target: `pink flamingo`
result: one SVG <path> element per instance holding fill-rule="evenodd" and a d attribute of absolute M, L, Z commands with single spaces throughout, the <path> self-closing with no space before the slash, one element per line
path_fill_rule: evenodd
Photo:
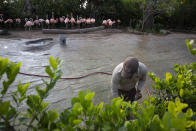
<path fill-rule="evenodd" d="M 109 21 L 108 25 L 109 23 L 109 27 L 113 28 L 112 27 L 112 25 L 116 22 L 114 21 Z"/>
<path fill-rule="evenodd" d="M 91 23 L 94 24 L 95 23 L 95 19 L 93 18 L 91 18 Z"/>
<path fill-rule="evenodd" d="M 86 21 L 87 24 L 90 24 L 91 23 L 91 19 L 89 17 Z"/>
<path fill-rule="evenodd" d="M 105 20 L 103 20 L 102 25 L 107 26 L 107 21 Z"/>
<path fill-rule="evenodd" d="M 80 28 L 81 20 L 77 20 L 76 22 L 79 28 Z"/>
<path fill-rule="evenodd" d="M 119 19 L 117 19 L 117 23 L 121 23 L 121 20 Z"/>
<path fill-rule="evenodd" d="M 53 18 L 51 18 L 50 21 L 51 24 L 55 24 L 55 19 Z"/>
<path fill-rule="evenodd" d="M 65 17 L 63 16 L 59 18 L 61 24 L 62 23 L 63 23 L 65 19 Z"/>
<path fill-rule="evenodd" d="M 3 23 L 7 24 L 6 23 L 10 24 L 14 22 L 13 21 L 11 18 L 9 18 Z"/>
<path fill-rule="evenodd" d="M 56 22 L 55 18 L 54 17 L 54 12 L 52 12 L 52 18 L 50 20 L 51 25 L 52 23 L 52 27 L 54 27 L 54 25 Z"/>
<path fill-rule="evenodd" d="M 0 24 L 4 23 L 3 16 L 3 14 L 0 14 Z"/>
<path fill-rule="evenodd" d="M 81 20 L 77 20 L 76 23 L 79 24 L 81 23 Z"/>
<path fill-rule="evenodd" d="M 86 23 L 86 19 L 84 18 L 82 18 L 81 21 L 82 23 Z"/>
<path fill-rule="evenodd" d="M 109 23 L 111 20 L 112 19 L 107 19 L 107 23 Z"/>
<path fill-rule="evenodd" d="M 0 14 L 0 19 L 3 20 L 3 14 Z"/>
<path fill-rule="evenodd" d="M 69 18 L 65 18 L 64 22 L 66 25 L 69 21 Z"/>
<path fill-rule="evenodd" d="M 50 21 L 48 18 L 48 15 L 46 15 L 46 19 L 45 22 L 49 29 Z"/>
<path fill-rule="evenodd" d="M 94 25 L 95 21 L 94 17 L 93 19 L 92 17 L 91 20 L 92 25 Z"/>
<path fill-rule="evenodd" d="M 72 17 L 70 20 L 70 21 L 72 25 L 72 28 L 75 22 L 75 19 Z"/>
<path fill-rule="evenodd" d="M 21 19 L 20 18 L 16 18 L 15 20 L 17 24 L 20 24 L 21 23 Z"/>
<path fill-rule="evenodd" d="M 64 22 L 66 26 L 66 28 L 68 28 L 68 24 L 70 20 L 69 20 L 68 16 L 67 16 L 64 21 Z"/>
<path fill-rule="evenodd" d="M 40 22 L 38 18 L 38 16 L 36 16 L 36 21 L 35 19 L 34 24 L 36 25 L 36 29 L 39 25 L 40 27 Z"/>
<path fill-rule="evenodd" d="M 16 18 L 15 20 L 17 28 L 20 24 L 21 22 L 21 19 L 20 18 Z"/>
<path fill-rule="evenodd" d="M 59 20 L 57 19 L 59 18 L 56 18 L 54 23 L 57 24 Z"/>
<path fill-rule="evenodd" d="M 86 22 L 86 18 L 82 18 L 80 19 L 82 24 L 81 23 L 81 27 L 85 26 Z"/>
<path fill-rule="evenodd" d="M 13 23 L 13 19 L 9 18 L 5 21 L 4 22 L 4 23 L 9 25 L 9 29 L 10 28 L 12 23 Z"/>
<path fill-rule="evenodd" d="M 24 26 L 26 31 L 27 26 L 29 28 L 29 32 L 31 30 L 33 25 L 34 25 L 33 20 L 31 17 L 28 21 L 27 17 L 25 20 L 26 22 Z"/>
<path fill-rule="evenodd" d="M 39 18 L 40 25 L 41 23 L 41 27 L 43 30 L 43 24 L 45 20 L 41 18 L 40 20 Z"/>

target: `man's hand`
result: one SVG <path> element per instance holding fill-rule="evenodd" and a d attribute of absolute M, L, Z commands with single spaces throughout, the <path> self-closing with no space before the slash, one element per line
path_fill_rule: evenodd
<path fill-rule="evenodd" d="M 136 92 L 135 99 L 138 100 L 142 98 L 142 96 L 141 91 L 137 90 Z"/>

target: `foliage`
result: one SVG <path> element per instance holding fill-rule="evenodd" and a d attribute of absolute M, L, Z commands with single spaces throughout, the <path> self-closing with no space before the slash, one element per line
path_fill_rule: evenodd
<path fill-rule="evenodd" d="M 165 78 L 163 79 L 159 78 L 153 73 L 149 73 L 149 75 L 154 82 L 153 86 L 152 86 L 155 90 L 157 94 L 157 96 L 160 102 L 162 102 L 168 100 L 174 101 L 177 98 L 175 97 L 179 97 L 182 100 L 180 101 L 187 103 L 195 112 L 196 110 L 196 102 L 195 104 L 196 98 L 196 87 L 195 89 L 196 81 L 196 63 L 194 62 L 190 64 L 180 65 L 178 64 L 174 66 L 174 69 L 175 73 L 173 76 L 171 73 L 167 72 L 165 74 Z M 195 49 L 192 48 L 193 42 L 193 40 L 189 41 L 187 39 L 186 42 L 188 48 L 192 54 L 195 54 Z M 159 103 L 158 101 L 157 104 Z"/>
<path fill-rule="evenodd" d="M 58 112 L 55 111 L 57 110 L 49 110 L 47 109 L 48 105 L 48 103 L 44 102 L 44 100 L 48 95 L 49 91 L 55 86 L 56 82 L 61 76 L 61 67 L 62 61 L 58 59 L 59 58 L 55 59 L 51 56 L 49 59 L 50 66 L 47 66 L 45 72 L 50 76 L 50 80 L 49 82 L 45 81 L 44 80 L 45 88 L 41 89 L 40 87 L 36 86 L 35 88 L 37 92 L 37 94 L 36 95 L 30 94 L 31 95 L 26 95 L 27 90 L 29 86 L 29 83 L 23 85 L 19 83 L 17 87 L 17 89 L 12 95 L 12 101 L 8 100 L 4 97 L 6 94 L 10 86 L 14 81 L 19 71 L 21 64 L 21 63 L 16 64 L 12 62 L 11 62 L 6 58 L 1 58 L 0 56 L 0 77 L 3 81 L 3 88 L 0 88 L 1 90 L 0 103 L 0 129 L 5 130 L 14 130 L 15 126 L 22 126 L 20 125 L 26 126 L 27 129 L 32 129 L 36 130 L 45 128 L 51 130 L 53 129 L 55 124 L 54 123 L 58 116 Z M 25 101 L 27 105 L 27 109 L 26 112 L 20 110 L 21 106 Z M 39 123 L 36 125 L 35 127 L 35 123 Z"/>
<path fill-rule="evenodd" d="M 48 110 L 48 103 L 43 101 L 48 95 L 55 85 L 56 81 L 61 77 L 61 67 L 62 61 L 57 58 L 49 57 L 49 62 L 50 66 L 47 66 L 45 70 L 50 77 L 50 82 L 44 81 L 45 88 L 35 87 L 37 94 L 27 94 L 29 83 L 23 85 L 19 83 L 16 91 L 11 95 L 13 100 L 9 100 L 4 97 L 8 94 L 10 86 L 14 81 L 20 69 L 21 63 L 15 63 L 11 62 L 6 58 L 0 58 L 0 79 L 2 80 L 3 86 L 1 89 L 0 104 L 0 129 L 3 130 L 54 130 L 58 131 L 61 130 L 65 130 L 76 131 L 74 130 L 91 131 L 95 130 L 102 131 L 118 130 L 127 131 L 125 130 L 132 131 L 138 130 L 136 131 L 150 130 L 154 131 L 161 130 L 159 131 L 178 130 L 187 130 L 196 129 L 196 122 L 191 119 L 194 114 L 191 108 L 188 108 L 188 104 L 181 103 L 181 100 L 186 101 L 180 98 L 170 99 L 174 101 L 162 101 L 162 103 L 159 103 L 157 109 L 157 98 L 152 97 L 147 101 L 145 100 L 143 105 L 141 104 L 137 104 L 137 102 L 129 103 L 118 97 L 113 99 L 110 105 L 105 105 L 105 107 L 103 102 L 97 105 L 93 104 L 92 100 L 95 93 L 88 91 L 79 92 L 78 97 L 72 98 L 72 105 L 71 109 L 65 109 L 62 113 L 58 113 L 56 109 Z M 167 73 L 166 78 L 167 84 L 172 79 L 171 75 Z M 21 106 L 26 103 L 27 108 L 22 110 L 21 111 Z M 181 72 L 180 68 L 177 72 Z M 158 110 L 162 112 L 162 114 L 159 113 Z M 191 89 L 193 87 L 188 87 Z"/>
<path fill-rule="evenodd" d="M 150 21 L 150 30 L 155 30 L 162 28 L 162 27 L 167 28 L 180 28 L 184 29 L 195 30 L 196 17 L 194 17 L 196 12 L 196 0 L 30 0 L 32 7 L 31 11 L 31 15 L 25 13 L 24 8 L 27 0 L 6 0 L 9 3 L 4 3 L 4 0 L 0 0 L 0 14 L 4 14 L 4 21 L 8 18 L 12 18 L 14 19 L 18 17 L 22 18 L 29 17 L 36 18 L 37 17 L 45 19 L 47 14 L 50 19 L 53 11 L 56 18 L 60 18 L 58 17 L 69 15 L 73 12 L 74 17 L 94 17 L 99 24 L 105 19 L 109 19 L 109 18 L 113 20 L 120 19 L 123 25 L 128 26 L 130 25 L 132 28 L 140 29 L 149 30 L 146 26 L 149 26 L 149 19 Z"/>
<path fill-rule="evenodd" d="M 191 53 L 191 54 L 195 55 L 196 53 L 196 48 L 193 48 L 194 40 L 188 41 L 189 40 L 184 41 L 186 42 L 187 47 Z"/>

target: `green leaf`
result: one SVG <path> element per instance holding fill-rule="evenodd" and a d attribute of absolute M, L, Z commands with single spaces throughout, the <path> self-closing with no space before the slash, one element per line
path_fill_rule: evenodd
<path fill-rule="evenodd" d="M 152 120 L 152 121 L 150 125 L 150 131 L 161 131 L 162 130 L 161 125 L 161 121 L 158 115 L 155 115 Z"/>
<path fill-rule="evenodd" d="M 186 124 L 186 128 L 189 128 L 194 125 L 194 121 L 187 121 Z"/>
<path fill-rule="evenodd" d="M 40 89 L 39 85 L 38 87 L 37 85 L 35 88 L 37 92 L 40 96 L 42 98 L 44 98 L 46 94 L 46 89 Z"/>
<path fill-rule="evenodd" d="M 16 109 L 14 107 L 10 107 L 12 108 L 8 111 L 8 119 L 10 120 L 11 119 L 16 115 L 17 115 Z"/>
<path fill-rule="evenodd" d="M 186 114 L 185 114 L 187 118 L 191 118 L 193 116 L 193 112 L 191 108 L 189 108 L 186 112 Z"/>
<path fill-rule="evenodd" d="M 191 50 L 192 50 L 192 44 L 188 41 L 190 40 L 185 40 L 185 42 L 187 46 L 188 49 Z"/>
<path fill-rule="evenodd" d="M 54 74 L 50 67 L 48 65 L 45 69 L 45 72 L 49 75 L 51 79 L 53 79 L 55 75 Z"/>
<path fill-rule="evenodd" d="M 5 102 L 0 103 L 0 115 L 7 115 L 9 110 L 10 104 L 10 102 L 9 101 L 5 101 Z"/>
<path fill-rule="evenodd" d="M 80 103 L 75 103 L 72 108 L 72 114 L 76 116 L 80 115 L 83 109 L 83 108 Z"/>
<path fill-rule="evenodd" d="M 0 81 L 2 76 L 6 70 L 7 67 L 9 63 L 9 59 L 8 58 L 4 58 L 4 60 L 1 56 L 0 59 Z"/>
<path fill-rule="evenodd" d="M 165 78 L 166 82 L 169 82 L 170 79 L 172 79 L 172 77 L 171 73 L 167 72 L 165 74 Z"/>
<path fill-rule="evenodd" d="M 86 97 L 85 95 L 85 100 L 90 101 L 91 101 L 95 94 L 94 92 L 92 93 L 87 93 Z"/>
<path fill-rule="evenodd" d="M 29 95 L 27 98 L 27 105 L 31 108 L 35 110 L 38 110 L 38 107 L 41 101 L 41 99 L 39 95 Z"/>
<path fill-rule="evenodd" d="M 50 122 L 54 122 L 59 116 L 59 114 L 56 109 L 52 110 L 49 110 L 48 112 L 49 120 Z"/>
<path fill-rule="evenodd" d="M 58 66 L 56 59 L 55 61 L 54 57 L 49 57 L 49 61 L 50 67 L 51 65 L 53 69 L 56 70 L 57 68 L 57 64 Z"/>
<path fill-rule="evenodd" d="M 171 114 L 175 115 L 176 111 L 175 113 L 175 106 L 174 102 L 170 101 L 169 102 L 168 106 L 168 110 Z"/>
<path fill-rule="evenodd" d="M 24 96 L 24 95 L 26 92 L 30 84 L 31 83 L 28 83 L 22 86 L 20 83 L 18 86 L 18 90 L 20 94 L 21 97 Z"/>
<path fill-rule="evenodd" d="M 182 96 L 183 98 L 184 92 L 184 90 L 182 89 L 180 89 L 180 94 L 179 92 L 181 98 Z"/>
<path fill-rule="evenodd" d="M 74 125 L 77 126 L 83 121 L 81 119 L 77 119 L 73 121 Z"/>

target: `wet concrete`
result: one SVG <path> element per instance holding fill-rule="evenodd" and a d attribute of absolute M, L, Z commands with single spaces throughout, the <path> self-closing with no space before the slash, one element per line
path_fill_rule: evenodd
<path fill-rule="evenodd" d="M 3 38 L 0 38 L 0 56 L 6 57 L 15 62 L 21 61 L 23 64 L 20 72 L 40 74 L 45 74 L 44 67 L 48 65 L 48 56 L 60 57 L 64 61 L 62 68 L 64 77 L 74 77 L 98 71 L 111 72 L 115 66 L 124 60 L 127 56 L 134 56 L 147 65 L 149 72 L 155 72 L 158 76 L 163 77 L 165 72 L 171 72 L 174 64 L 182 64 L 194 61 L 194 57 L 188 51 L 185 44 L 185 39 L 196 39 L 196 35 L 175 33 L 166 36 L 150 35 L 138 35 L 122 32 L 116 33 L 101 31 L 99 32 L 84 34 L 73 34 L 67 35 L 67 46 L 60 45 L 58 39 L 58 35 L 45 35 L 43 36 L 32 34 L 33 38 L 41 38 L 52 37 L 54 40 L 46 44 L 47 46 L 36 46 L 36 49 L 26 46 L 25 42 L 34 39 L 19 39 L 15 37 L 7 39 Z M 50 108 L 54 107 L 61 111 L 63 109 L 71 106 L 71 98 L 77 95 L 79 91 L 89 89 L 96 93 L 94 101 L 97 103 L 101 101 L 108 104 L 111 100 L 110 84 L 111 76 L 103 75 L 95 75 L 79 80 L 59 80 L 57 84 L 46 100 L 50 102 Z M 23 83 L 31 82 L 31 86 L 27 93 L 35 93 L 34 86 L 37 85 L 43 86 L 42 78 L 18 75 L 16 82 L 14 84 L 10 90 L 12 92 L 16 89 L 15 85 L 20 81 Z M 146 87 L 152 90 L 151 87 L 152 82 L 149 77 L 146 83 Z M 142 89 L 143 98 L 147 98 L 147 93 L 145 89 Z M 8 99 L 10 94 L 7 95 Z"/>

